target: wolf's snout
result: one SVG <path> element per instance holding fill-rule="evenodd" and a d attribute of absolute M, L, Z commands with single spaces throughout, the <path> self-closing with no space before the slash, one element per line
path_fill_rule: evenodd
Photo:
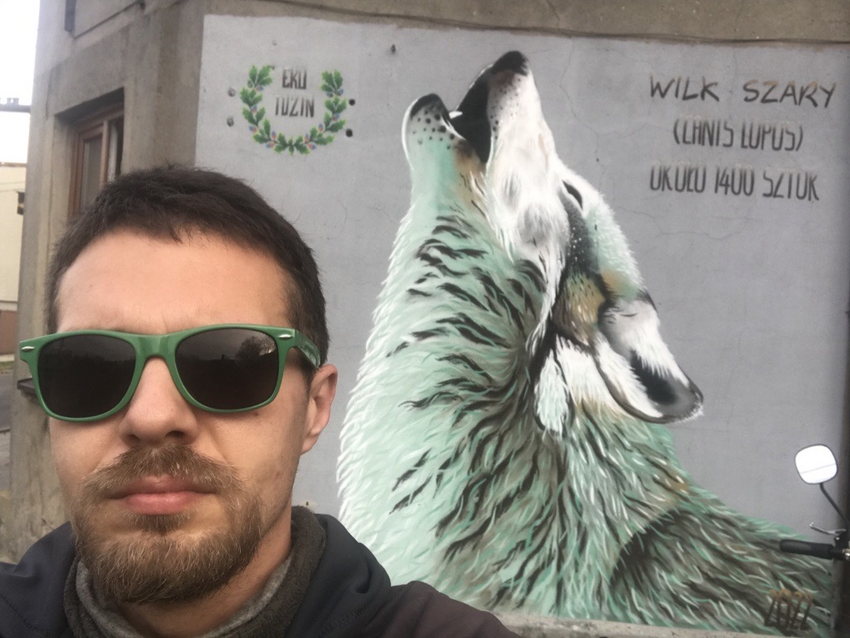
<path fill-rule="evenodd" d="M 482 163 L 486 163 L 489 158 L 491 146 L 491 130 L 487 110 L 489 91 L 489 75 L 481 75 L 471 87 L 458 106 L 457 113 L 452 119 L 452 124 L 459 134 L 470 143 L 475 150 Z"/>
<path fill-rule="evenodd" d="M 433 120 L 437 119 L 450 125 L 460 138 L 468 142 L 482 163 L 486 164 L 489 160 L 493 143 L 493 120 L 499 121 L 490 96 L 494 77 L 507 72 L 528 77 L 529 73 L 527 58 L 519 51 L 512 51 L 505 54 L 490 67 L 481 72 L 462 99 L 456 110 L 450 115 L 440 97 L 433 93 L 423 96 L 410 106 L 406 120 L 410 135 L 416 135 L 417 124 L 421 128 L 425 118 Z M 503 76 L 497 83 L 508 81 Z M 434 122 L 424 122 L 430 126 Z"/>

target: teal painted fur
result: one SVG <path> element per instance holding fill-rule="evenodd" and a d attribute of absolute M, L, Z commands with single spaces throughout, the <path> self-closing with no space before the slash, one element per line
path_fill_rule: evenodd
<path fill-rule="evenodd" d="M 339 469 L 343 522 L 378 555 L 397 583 L 420 578 L 473 605 L 491 609 L 662 625 L 763 632 L 772 588 L 815 592 L 817 603 L 810 618 L 820 636 L 827 635 L 830 577 L 826 563 L 779 552 L 777 540 L 790 534 L 780 526 L 739 515 L 694 483 L 678 462 L 666 424 L 697 415 L 702 398 L 660 338 L 655 310 L 611 210 L 592 187 L 558 160 L 530 72 L 520 54 L 510 54 L 482 73 L 452 119 L 436 95 L 418 100 L 405 117 L 404 141 L 412 176 L 412 205 L 399 230 L 356 387 L 345 420 Z M 489 128 L 489 149 L 473 130 L 482 118 Z"/>

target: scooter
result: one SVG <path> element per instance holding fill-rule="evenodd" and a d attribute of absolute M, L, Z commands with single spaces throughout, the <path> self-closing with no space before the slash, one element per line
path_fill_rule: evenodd
<path fill-rule="evenodd" d="M 850 546 L 848 546 L 848 519 L 825 489 L 823 485 L 837 475 L 837 462 L 831 450 L 826 445 L 812 445 L 799 451 L 795 458 L 796 468 L 802 480 L 809 484 L 817 484 L 828 501 L 839 515 L 844 523 L 845 529 L 829 530 L 821 529 L 811 522 L 810 527 L 816 531 L 833 537 L 833 543 L 812 543 L 805 541 L 786 539 L 780 541 L 780 550 L 784 552 L 807 555 L 820 558 L 838 561 L 850 562 Z"/>

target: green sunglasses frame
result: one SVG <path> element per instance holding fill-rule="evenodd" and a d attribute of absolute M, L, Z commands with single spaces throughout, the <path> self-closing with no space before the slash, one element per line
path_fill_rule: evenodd
<path fill-rule="evenodd" d="M 122 410 L 134 396 L 147 360 L 153 357 L 160 357 L 165 361 L 173 381 L 183 398 L 193 406 L 209 412 L 220 413 L 234 413 L 247 411 L 263 407 L 274 400 L 280 390 L 287 353 L 293 347 L 299 350 L 316 369 L 321 363 L 319 351 L 316 345 L 300 332 L 292 328 L 247 324 L 218 324 L 158 335 L 139 334 L 104 330 L 82 330 L 57 333 L 20 341 L 20 358 L 27 363 L 32 374 L 37 397 L 42 408 L 50 416 L 59 420 L 71 422 L 91 422 L 107 418 Z M 276 385 L 270 397 L 261 403 L 243 408 L 231 409 L 211 408 L 195 400 L 184 385 L 177 368 L 175 354 L 177 346 L 189 337 L 206 332 L 229 328 L 252 330 L 265 334 L 273 338 L 278 348 L 279 361 Z M 68 417 L 54 413 L 46 404 L 42 396 L 39 380 L 38 361 L 41 349 L 48 344 L 60 339 L 77 335 L 101 335 L 115 338 L 130 344 L 136 353 L 134 372 L 127 391 L 117 405 L 105 412 L 91 417 Z"/>

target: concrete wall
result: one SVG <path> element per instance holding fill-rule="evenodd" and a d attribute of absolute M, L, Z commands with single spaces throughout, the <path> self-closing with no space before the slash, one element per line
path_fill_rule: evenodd
<path fill-rule="evenodd" d="M 524 638 L 741 638 L 757 636 L 758 634 L 703 630 L 692 630 L 587 620 L 570 620 L 546 617 L 531 617 L 518 614 L 497 614 L 501 621 L 510 629 Z"/>
<path fill-rule="evenodd" d="M 510 521 L 547 520 L 539 507 L 559 500 L 545 497 L 547 469 L 529 474 L 527 491 L 516 488 L 525 468 L 547 465 L 529 451 L 555 448 L 569 470 L 570 498 L 602 506 L 611 529 L 646 528 L 632 512 L 618 518 L 618 491 L 601 487 L 608 464 L 587 459 L 580 415 L 566 427 L 560 417 L 540 416 L 553 436 L 524 421 L 530 411 L 508 407 L 534 372 L 514 373 L 502 353 L 526 350 L 529 326 L 491 352 L 458 334 L 440 330 L 460 314 L 500 336 L 508 323 L 484 303 L 464 305 L 446 289 L 460 286 L 477 301 L 486 297 L 463 273 L 479 266 L 508 291 L 501 243 L 488 241 L 486 231 L 466 233 L 463 247 L 493 257 L 485 262 L 452 258 L 447 285 L 419 286 L 440 276 L 409 247 L 437 241 L 446 220 L 433 221 L 421 188 L 410 208 L 410 185 L 427 174 L 427 161 L 410 171 L 397 133 L 408 105 L 424 95 L 438 93 L 452 111 L 479 70 L 510 49 L 525 52 L 559 157 L 603 193 L 627 239 L 661 317 L 661 333 L 675 358 L 705 395 L 705 414 L 689 421 L 612 434 L 618 406 L 587 420 L 606 423 L 604 436 L 591 435 L 621 473 L 640 472 L 652 447 L 689 483 L 709 490 L 742 515 L 788 524 L 804 534 L 810 520 L 834 521 L 835 513 L 795 476 L 794 452 L 814 440 L 842 446 L 847 292 L 850 288 L 848 197 L 848 119 L 837 101 L 753 101 L 754 78 L 810 78 L 815 68 L 822 95 L 850 82 L 850 57 L 840 49 L 818 50 L 797 45 L 725 45 L 582 38 L 479 30 L 442 30 L 285 18 L 206 17 L 197 146 L 197 162 L 249 180 L 307 235 L 323 267 L 333 341 L 330 358 L 340 369 L 339 403 L 320 443 L 301 463 L 295 497 L 333 514 L 342 494 L 342 521 L 373 551 L 395 580 L 424 579 L 479 606 L 514 608 L 510 593 L 494 601 L 482 575 L 473 593 L 466 574 L 492 574 L 477 561 L 506 566 L 529 528 Z M 599 564 L 628 564 L 628 559 L 569 550 L 585 529 L 600 535 L 587 544 L 605 555 L 610 532 L 567 507 L 558 522 L 538 533 L 570 557 L 526 588 L 511 581 L 524 610 L 593 618 L 603 588 L 592 585 Z M 301 139 L 322 116 L 321 71 L 336 70 L 344 84 L 345 124 L 332 143 L 291 157 L 253 139 L 242 106 L 259 98 L 274 139 Z M 818 188 L 809 201 L 765 196 L 772 172 L 790 165 L 809 174 Z M 775 120 L 795 130 L 796 149 L 751 148 L 742 131 Z M 567 387 L 577 407 L 588 393 L 605 403 L 590 387 L 598 366 L 570 363 L 582 373 L 545 388 Z M 465 463 L 463 448 L 494 421 L 500 424 L 479 439 L 500 441 L 487 464 Z M 511 370 L 492 383 L 445 364 L 444 352 L 461 353 L 489 372 Z M 725 123 L 724 141 L 683 138 L 682 123 Z M 455 497 L 486 483 L 486 503 L 506 503 L 505 509 L 461 508 Z M 694 553 L 671 554 L 665 574 L 668 583 L 694 568 Z M 710 180 L 675 193 L 673 173 L 689 165 Z M 723 548 L 714 561 L 695 570 L 719 582 L 733 571 Z M 723 188 L 723 171 L 737 166 L 752 179 L 744 192 Z M 252 99 L 244 91 L 252 66 L 267 70 L 268 85 Z M 449 208 L 470 223 L 484 214 L 495 225 L 489 203 L 464 216 L 465 195 Z M 534 127 L 536 108 L 523 100 L 509 116 Z M 782 555 L 768 557 L 770 589 L 787 569 Z M 559 552 L 516 558 L 536 576 L 534 559 L 550 566 Z M 708 546 L 716 536 L 707 512 L 698 535 Z M 641 437 L 638 459 L 621 452 L 632 435 Z M 560 578 L 569 593 L 561 603 L 548 598 Z M 750 583 L 757 552 L 741 549 Z M 502 483 L 486 474 L 497 466 L 513 478 Z M 527 404 L 548 405 L 539 384 Z M 526 194 L 528 175 L 517 173 L 516 188 Z M 514 128 L 500 117 L 505 146 Z M 660 452 L 672 433 L 677 452 Z M 638 618 L 618 615 L 613 602 L 606 612 L 611 619 Z M 766 535 L 773 540 L 789 532 L 775 528 Z M 486 551 L 469 538 L 486 536 Z M 693 84 L 708 88 L 702 101 Z M 660 475 L 639 484 L 664 483 Z M 669 167 L 669 184 L 658 178 Z M 469 393 L 457 378 L 470 379 Z"/>

